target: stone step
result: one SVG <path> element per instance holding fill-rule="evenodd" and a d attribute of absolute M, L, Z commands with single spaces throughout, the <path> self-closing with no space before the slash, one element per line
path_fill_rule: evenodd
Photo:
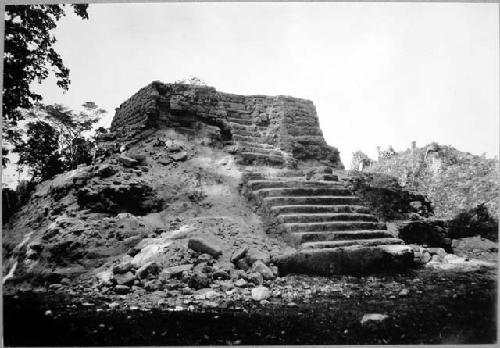
<path fill-rule="evenodd" d="M 276 177 L 303 177 L 305 178 L 306 171 L 304 170 L 284 170 L 286 171 L 282 171 L 275 174 Z"/>
<path fill-rule="evenodd" d="M 233 134 L 232 139 L 234 141 L 238 141 L 238 142 L 242 141 L 249 142 L 257 143 L 260 142 L 266 144 L 268 143 L 263 139 L 261 139 L 257 137 L 249 136 L 245 135 Z"/>
<path fill-rule="evenodd" d="M 323 136 L 319 135 L 303 135 L 301 136 L 295 136 L 293 137 L 294 141 L 298 142 L 298 143 L 306 145 L 323 144 L 325 143 Z"/>
<path fill-rule="evenodd" d="M 316 174 L 314 177 L 314 179 L 318 180 L 331 181 L 338 181 L 338 176 L 334 174 Z"/>
<path fill-rule="evenodd" d="M 327 241 L 340 241 L 365 239 L 384 238 L 393 238 L 393 235 L 386 230 L 354 230 L 352 231 L 334 231 L 312 232 L 297 232 L 291 233 L 288 237 L 295 245 L 308 242 Z"/>
<path fill-rule="evenodd" d="M 334 248 L 350 246 L 356 245 L 365 246 L 390 245 L 401 245 L 405 243 L 402 240 L 397 238 L 373 238 L 371 239 L 345 240 L 333 241 L 326 241 L 308 242 L 301 244 L 301 249 L 317 249 Z"/>
<path fill-rule="evenodd" d="M 385 223 L 376 222 L 370 221 L 330 221 L 328 222 L 298 223 L 284 223 L 279 226 L 280 229 L 289 233 L 296 232 L 307 232 L 330 231 L 362 230 L 381 230 L 386 229 Z"/>
<path fill-rule="evenodd" d="M 344 187 L 311 187 L 299 188 L 290 187 L 286 188 L 265 188 L 253 191 L 254 196 L 262 198 L 266 197 L 289 196 L 352 196 L 352 192 Z"/>
<path fill-rule="evenodd" d="M 277 151 L 271 148 L 264 148 L 258 147 L 242 146 L 240 145 L 244 152 L 258 153 L 267 154 L 273 155 L 280 156 L 282 155 L 280 151 Z"/>
<path fill-rule="evenodd" d="M 228 122 L 229 126 L 234 130 L 232 131 L 238 131 L 242 130 L 247 131 L 256 131 L 256 129 L 257 127 L 253 125 L 242 124 L 237 122 Z"/>
<path fill-rule="evenodd" d="M 286 163 L 285 159 L 281 156 L 277 156 L 275 155 L 258 153 L 246 152 L 240 152 L 240 158 L 235 162 L 242 165 L 256 165 L 260 164 L 271 165 L 276 165 L 281 166 Z"/>
<path fill-rule="evenodd" d="M 354 196 L 314 196 L 312 197 L 308 196 L 282 196 L 278 197 L 267 197 L 262 200 L 264 205 L 270 207 L 280 205 L 351 205 L 356 204 L 360 202 L 359 198 Z"/>
<path fill-rule="evenodd" d="M 244 110 L 238 110 L 233 112 L 231 111 L 229 112 L 228 117 L 228 118 L 237 119 L 244 119 L 242 120 L 248 119 L 252 119 L 251 112 Z"/>
<path fill-rule="evenodd" d="M 244 125 L 252 125 L 253 121 L 251 118 L 241 118 L 227 117 L 228 124 L 229 123 Z"/>
<path fill-rule="evenodd" d="M 415 266 L 413 250 L 410 247 L 402 245 L 388 245 L 366 246 L 357 245 L 346 247 L 314 249 L 307 249 L 275 258 L 273 262 L 278 268 L 280 277 L 292 273 L 318 275 L 363 274 L 377 273 L 399 271 L 403 271 Z"/>
<path fill-rule="evenodd" d="M 284 177 L 279 179 L 270 180 L 266 179 L 262 180 L 252 180 L 248 181 L 247 185 L 250 189 L 255 190 L 265 189 L 270 188 L 304 188 L 311 187 L 309 188 L 318 187 L 333 187 L 344 188 L 344 186 L 340 184 L 327 181 L 311 180 L 308 181 L 304 179 L 292 179 Z"/>
<path fill-rule="evenodd" d="M 352 213 L 312 213 L 307 214 L 286 214 L 278 215 L 278 221 L 282 223 L 311 223 L 318 222 L 341 221 L 367 221 L 376 222 L 378 221 L 376 217 L 370 214 Z"/>
<path fill-rule="evenodd" d="M 238 141 L 239 145 L 244 147 L 245 146 L 260 148 L 271 149 L 275 149 L 275 147 L 273 145 L 260 142 L 254 142 L 242 141 Z"/>
<path fill-rule="evenodd" d="M 369 208 L 363 206 L 357 205 L 276 205 L 270 208 L 270 213 L 277 215 L 281 214 L 306 213 L 368 213 L 370 212 Z"/>
<path fill-rule="evenodd" d="M 239 128 L 241 129 L 234 129 L 233 132 L 233 138 L 234 140 L 234 136 L 243 136 L 255 138 L 260 138 L 261 136 L 262 135 L 258 132 L 254 130 L 248 129 L 243 129 Z"/>

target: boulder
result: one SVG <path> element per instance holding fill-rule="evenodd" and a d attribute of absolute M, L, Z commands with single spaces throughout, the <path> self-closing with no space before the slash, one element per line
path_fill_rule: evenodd
<path fill-rule="evenodd" d="M 130 287 L 125 285 L 116 285 L 115 288 L 115 293 L 118 294 L 126 294 L 130 291 Z"/>
<path fill-rule="evenodd" d="M 205 240 L 207 239 L 197 238 L 191 238 L 188 242 L 188 247 L 193 250 L 199 252 L 208 254 L 216 258 L 221 255 L 222 255 L 222 249 L 216 244 L 211 241 Z"/>
<path fill-rule="evenodd" d="M 266 265 L 270 263 L 270 258 L 269 254 L 266 253 L 255 248 L 251 248 L 247 251 L 245 259 L 249 265 L 253 265 L 254 261 L 260 260 Z"/>
<path fill-rule="evenodd" d="M 215 279 L 226 280 L 230 279 L 230 275 L 225 271 L 220 269 L 219 270 L 215 270 L 212 274 L 212 278 Z"/>
<path fill-rule="evenodd" d="M 389 317 L 388 315 L 377 313 L 367 313 L 369 314 L 364 314 L 360 322 L 362 326 L 365 326 L 372 323 L 379 323 L 384 321 L 388 319 Z"/>
<path fill-rule="evenodd" d="M 116 274 L 121 274 L 133 271 L 134 267 L 134 266 L 132 263 L 128 262 L 127 263 L 116 265 L 113 268 L 113 273 Z"/>
<path fill-rule="evenodd" d="M 113 278 L 117 285 L 132 285 L 134 281 L 135 278 L 133 273 L 131 272 L 127 272 L 125 273 L 119 274 L 115 274 L 114 273 Z"/>
<path fill-rule="evenodd" d="M 185 271 L 191 271 L 189 270 L 193 269 L 193 264 L 184 264 L 186 265 L 181 265 L 169 267 L 164 269 L 161 273 L 168 274 L 172 277 L 179 277 Z"/>
<path fill-rule="evenodd" d="M 188 153 L 184 151 L 180 151 L 182 152 L 175 153 L 170 155 L 171 158 L 175 161 L 184 161 L 188 159 Z"/>
<path fill-rule="evenodd" d="M 138 165 L 144 165 L 146 162 L 146 156 L 145 154 L 141 154 L 135 153 L 133 154 L 129 154 L 129 158 L 131 158 L 137 161 L 138 163 Z"/>
<path fill-rule="evenodd" d="M 222 291 L 228 291 L 233 289 L 234 288 L 234 284 L 230 281 L 228 280 L 224 280 L 226 281 L 221 281 L 219 284 Z"/>
<path fill-rule="evenodd" d="M 116 173 L 116 169 L 113 166 L 109 165 L 100 165 L 97 171 L 97 175 L 102 178 L 110 177 Z"/>
<path fill-rule="evenodd" d="M 264 280 L 263 276 L 259 273 L 255 272 L 252 272 L 247 275 L 247 277 L 248 281 L 256 285 L 260 285 L 263 284 L 263 280 Z"/>
<path fill-rule="evenodd" d="M 445 248 L 426 248 L 427 251 L 432 255 L 437 255 L 441 257 L 443 257 L 448 253 L 443 249 Z"/>
<path fill-rule="evenodd" d="M 204 288 L 208 288 L 210 285 L 210 279 L 204 274 L 200 273 L 196 273 L 190 277 L 188 281 L 188 286 L 193 289 L 198 290 Z"/>
<path fill-rule="evenodd" d="M 260 260 L 257 260 L 252 266 L 252 271 L 258 273 L 262 275 L 263 279 L 267 280 L 274 279 L 274 276 L 273 271 Z"/>
<path fill-rule="evenodd" d="M 251 267 L 247 264 L 249 263 L 243 258 L 238 260 L 237 259 L 236 266 L 237 268 L 244 271 L 248 270 Z"/>
<path fill-rule="evenodd" d="M 235 263 L 239 260 L 245 257 L 248 251 L 248 249 L 247 247 L 243 247 L 234 251 L 231 257 L 230 261 L 234 263 Z"/>
<path fill-rule="evenodd" d="M 118 157 L 119 162 L 125 167 L 134 167 L 138 165 L 139 163 L 139 161 L 129 157 L 123 153 Z"/>
<path fill-rule="evenodd" d="M 256 301 L 260 301 L 268 299 L 271 295 L 271 291 L 267 288 L 262 286 L 258 286 L 260 287 L 253 288 L 251 292 L 252 296 L 252 299 Z"/>
<path fill-rule="evenodd" d="M 213 271 L 213 267 L 209 265 L 205 262 L 197 264 L 194 266 L 193 271 L 195 273 L 210 273 Z"/>
<path fill-rule="evenodd" d="M 234 282 L 234 286 L 238 287 L 243 288 L 248 286 L 248 282 L 244 279 L 239 279 Z"/>
<path fill-rule="evenodd" d="M 205 262 L 209 261 L 213 259 L 212 255 L 208 254 L 204 253 L 206 254 L 202 254 L 198 256 L 197 260 L 200 262 Z"/>
<path fill-rule="evenodd" d="M 169 152 L 176 153 L 181 151 L 182 150 L 182 146 L 176 143 L 168 143 L 170 144 L 166 144 L 166 147 Z"/>
<path fill-rule="evenodd" d="M 136 275 L 137 279 L 142 279 L 147 278 L 150 274 L 157 275 L 160 271 L 160 266 L 154 262 L 148 262 L 142 266 L 136 271 Z"/>

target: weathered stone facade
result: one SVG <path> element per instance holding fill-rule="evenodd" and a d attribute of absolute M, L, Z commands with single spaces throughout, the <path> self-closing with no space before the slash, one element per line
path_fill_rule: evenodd
<path fill-rule="evenodd" d="M 140 90 L 117 108 L 110 130 L 121 140 L 132 139 L 158 127 L 171 127 L 183 132 L 195 132 L 198 138 L 218 138 L 224 145 L 237 144 L 246 154 L 273 156 L 279 163 L 279 158 L 307 161 L 320 161 L 338 168 L 343 168 L 337 149 L 328 145 L 323 137 L 314 105 L 311 101 L 287 96 L 272 97 L 259 95 L 245 96 L 218 92 L 214 87 L 203 87 L 184 84 L 166 84 L 155 81 Z"/>

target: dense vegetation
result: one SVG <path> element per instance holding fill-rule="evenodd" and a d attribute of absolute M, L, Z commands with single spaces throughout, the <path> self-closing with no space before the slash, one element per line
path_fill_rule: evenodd
<path fill-rule="evenodd" d="M 365 169 L 369 174 L 380 173 L 397 178 L 398 184 L 405 189 L 411 191 L 416 191 L 426 196 L 433 204 L 434 217 L 449 220 L 448 231 L 449 237 L 454 238 L 469 237 L 475 235 L 480 235 L 492 240 L 498 240 L 498 220 L 497 216 L 499 191 L 498 177 L 499 173 L 498 160 L 475 155 L 460 151 L 450 146 L 444 146 L 433 143 L 428 146 L 397 152 L 390 148 L 384 151 L 380 151 L 378 161 L 372 161 L 369 167 Z"/>
<path fill-rule="evenodd" d="M 62 58 L 56 50 L 54 46 L 57 41 L 52 32 L 56 27 L 59 20 L 66 15 L 64 4 L 54 4 L 52 5 L 11 5 L 5 6 L 5 14 L 4 18 L 5 34 L 3 64 L 4 69 L 3 80 L 3 91 L 2 114 L 3 124 L 2 165 L 5 166 L 9 161 L 7 156 L 12 148 L 4 145 L 17 146 L 22 145 L 23 139 L 18 127 L 18 121 L 24 119 L 25 111 L 34 107 L 38 103 L 42 101 L 42 96 L 32 91 L 32 84 L 35 80 L 40 83 L 53 73 L 56 79 L 56 85 L 64 90 L 68 90 L 70 82 L 69 76 L 70 71 L 65 65 Z M 72 4 L 71 6 L 76 15 L 84 19 L 88 19 L 87 4 Z"/>
<path fill-rule="evenodd" d="M 438 145 L 434 143 L 427 146 L 401 152 L 384 152 L 378 161 L 374 161 L 367 170 L 371 172 L 385 173 L 398 178 L 399 184 L 409 190 L 417 191 L 427 196 L 433 204 L 435 216 L 442 218 L 453 218 L 459 213 L 473 209 L 482 204 L 486 207 L 491 215 L 496 216 L 498 205 L 499 188 L 498 183 L 498 160 L 474 155 L 460 151 L 450 146 Z"/>

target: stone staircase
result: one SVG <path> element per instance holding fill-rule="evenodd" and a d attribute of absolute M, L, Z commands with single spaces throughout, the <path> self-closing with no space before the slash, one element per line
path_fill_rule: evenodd
<path fill-rule="evenodd" d="M 379 222 L 352 192 L 333 173 L 323 173 L 308 180 L 302 171 L 285 170 L 269 176 L 253 172 L 244 174 L 244 194 L 258 206 L 270 233 L 277 233 L 298 249 L 296 254 L 287 256 L 293 265 L 289 271 L 301 273 L 314 273 L 319 274 L 372 272 L 376 263 L 380 262 L 388 268 L 410 261 L 408 250 L 401 239 L 393 237 L 387 230 L 385 223 Z M 290 261 L 287 261 L 284 268 L 290 268 Z M 361 260 L 353 260 L 353 255 L 357 255 Z M 393 256 L 401 254 L 399 258 Z"/>
<path fill-rule="evenodd" d="M 254 125 L 250 114 L 245 112 L 240 112 L 232 114 L 227 118 L 228 124 L 232 132 L 232 140 L 231 145 L 237 145 L 238 149 L 238 156 L 237 163 L 241 165 L 265 165 L 275 167 L 284 167 L 287 163 L 287 158 L 291 156 L 279 150 L 262 135 L 266 132 L 266 127 L 259 127 Z"/>

